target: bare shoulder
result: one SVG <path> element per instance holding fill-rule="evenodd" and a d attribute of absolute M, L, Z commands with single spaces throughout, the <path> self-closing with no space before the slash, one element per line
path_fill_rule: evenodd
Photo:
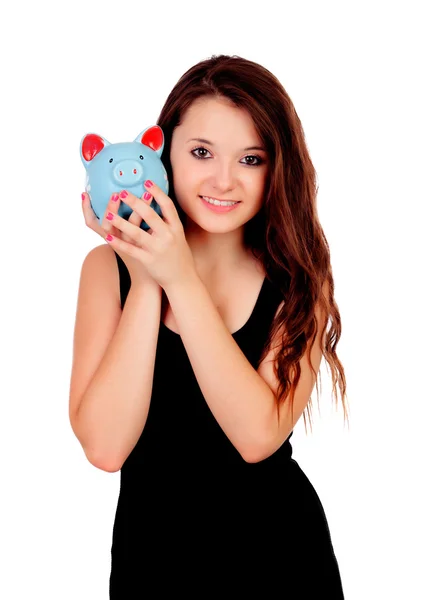
<path fill-rule="evenodd" d="M 119 275 L 116 253 L 110 245 L 106 244 L 102 244 L 92 249 L 86 256 L 82 267 L 82 271 L 87 270 L 90 279 L 95 277 L 99 280 L 100 284 L 103 283 L 107 294 L 114 298 L 115 296 L 120 304 Z"/>

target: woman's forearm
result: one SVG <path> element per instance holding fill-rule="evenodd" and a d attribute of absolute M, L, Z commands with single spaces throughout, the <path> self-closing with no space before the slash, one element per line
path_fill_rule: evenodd
<path fill-rule="evenodd" d="M 252 366 L 226 327 L 201 279 L 194 274 L 183 282 L 165 289 L 180 335 L 202 393 L 215 418 L 227 436 L 245 460 L 256 462 L 271 434 L 271 426 L 275 412 L 275 399 L 273 393 L 268 385 Z"/>

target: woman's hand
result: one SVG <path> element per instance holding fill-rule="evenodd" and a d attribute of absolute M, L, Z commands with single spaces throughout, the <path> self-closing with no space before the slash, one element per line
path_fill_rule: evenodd
<path fill-rule="evenodd" d="M 89 196 L 85 191 L 82 195 L 83 199 L 82 206 L 86 224 L 91 229 L 100 235 L 106 241 L 106 236 L 110 234 L 126 242 L 134 244 L 134 240 L 130 239 L 126 234 L 116 229 L 111 225 L 111 221 L 106 218 L 107 214 L 110 212 L 116 215 L 118 212 L 120 204 L 120 198 L 118 194 L 113 194 L 108 203 L 101 226 L 91 206 Z M 157 285 L 155 281 L 150 276 L 142 263 L 133 257 L 116 248 L 116 251 L 122 259 L 128 269 L 130 276 L 132 285 L 147 283 L 153 285 Z M 129 215 L 128 222 L 137 228 L 141 224 L 142 218 L 139 214 L 134 211 Z M 116 197 L 115 202 L 111 199 Z M 144 232 L 146 236 L 149 233 Z"/>
<path fill-rule="evenodd" d="M 121 232 L 120 237 L 114 236 L 112 240 L 105 238 L 119 254 L 123 253 L 142 265 L 144 270 L 164 289 L 186 281 L 197 274 L 192 253 L 185 237 L 184 229 L 173 201 L 156 185 L 151 182 L 145 182 L 150 198 L 146 199 L 147 193 L 141 199 L 124 190 L 120 194 L 121 199 L 136 213 L 149 225 L 150 229 L 146 232 L 140 228 L 136 222 L 127 221 L 121 217 L 114 210 L 111 222 L 112 227 Z M 152 198 L 158 203 L 163 215 L 163 219 L 149 206 Z"/>

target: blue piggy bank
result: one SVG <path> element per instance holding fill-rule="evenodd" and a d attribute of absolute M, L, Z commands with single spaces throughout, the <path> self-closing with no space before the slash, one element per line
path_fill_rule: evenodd
<path fill-rule="evenodd" d="M 89 194 L 91 206 L 101 225 L 111 195 L 124 189 L 141 198 L 146 190 L 144 183 L 148 178 L 156 184 L 167 194 L 169 189 L 168 176 L 164 166 L 160 159 L 164 146 L 164 135 L 160 126 L 154 125 L 142 131 L 134 141 L 112 144 L 98 134 L 88 133 L 83 136 L 80 145 L 80 153 L 82 162 L 86 170 L 85 190 Z M 127 220 L 132 212 L 131 208 L 121 200 L 118 214 Z M 162 219 L 162 211 L 154 198 L 150 205 Z M 151 227 L 143 220 L 140 227 L 147 231 Z"/>

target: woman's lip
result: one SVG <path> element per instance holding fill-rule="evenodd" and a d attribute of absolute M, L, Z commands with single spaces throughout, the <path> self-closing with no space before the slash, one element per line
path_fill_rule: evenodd
<path fill-rule="evenodd" d="M 215 199 L 221 202 L 236 202 L 238 203 L 242 201 L 225 200 L 214 198 Z M 199 197 L 203 198 L 207 197 L 209 198 L 213 198 L 208 196 L 199 195 Z"/>

